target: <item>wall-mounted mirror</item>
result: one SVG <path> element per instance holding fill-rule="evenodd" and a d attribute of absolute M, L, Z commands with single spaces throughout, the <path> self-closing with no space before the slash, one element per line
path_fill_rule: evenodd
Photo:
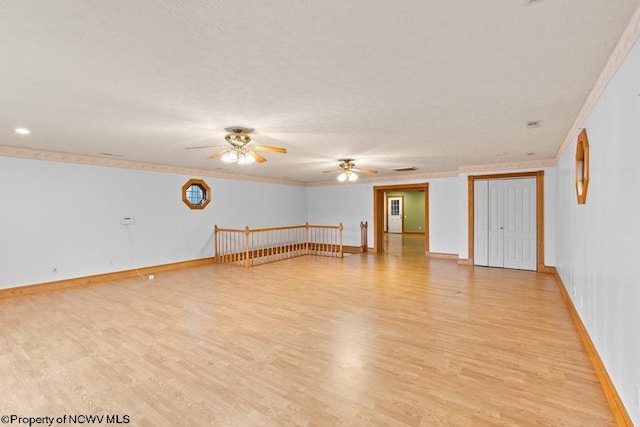
<path fill-rule="evenodd" d="M 582 129 L 578 137 L 576 149 L 576 191 L 578 204 L 585 204 L 586 200 L 589 180 L 589 144 L 586 129 Z"/>

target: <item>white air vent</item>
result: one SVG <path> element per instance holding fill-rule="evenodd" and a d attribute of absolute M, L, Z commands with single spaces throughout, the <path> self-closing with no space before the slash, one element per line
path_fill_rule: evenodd
<path fill-rule="evenodd" d="M 536 128 L 540 127 L 540 122 L 539 120 L 537 121 L 530 121 L 526 122 L 526 127 L 529 129 Z"/>
<path fill-rule="evenodd" d="M 393 171 L 398 172 L 406 172 L 413 171 L 417 170 L 417 168 L 412 166 L 410 167 L 405 167 L 397 168 L 393 169 Z"/>

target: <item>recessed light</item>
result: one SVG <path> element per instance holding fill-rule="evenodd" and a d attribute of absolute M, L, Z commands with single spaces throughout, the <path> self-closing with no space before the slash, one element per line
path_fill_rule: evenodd
<path fill-rule="evenodd" d="M 15 129 L 15 132 L 21 135 L 26 135 L 30 133 L 30 131 L 28 129 L 20 127 Z"/>

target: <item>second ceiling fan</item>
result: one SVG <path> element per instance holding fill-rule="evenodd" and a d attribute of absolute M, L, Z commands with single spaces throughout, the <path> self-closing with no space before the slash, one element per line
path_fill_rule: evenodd
<path fill-rule="evenodd" d="M 323 173 L 339 173 L 337 179 L 342 182 L 351 182 L 357 180 L 358 176 L 356 172 L 360 173 L 369 174 L 375 174 L 379 171 L 368 169 L 358 168 L 355 166 L 354 159 L 339 159 L 339 165 L 340 169 L 335 170 L 323 171 Z"/>
<path fill-rule="evenodd" d="M 210 159 L 219 158 L 226 163 L 249 164 L 256 162 L 263 163 L 268 160 L 255 150 L 285 154 L 288 152 L 285 148 L 261 145 L 251 144 L 252 139 L 249 135 L 254 129 L 239 127 L 232 127 L 224 129 L 232 133 L 226 134 L 225 139 L 231 146 L 207 157 Z"/>

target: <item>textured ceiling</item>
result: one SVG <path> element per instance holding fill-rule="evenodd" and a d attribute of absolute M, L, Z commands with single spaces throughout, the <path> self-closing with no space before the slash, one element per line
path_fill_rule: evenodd
<path fill-rule="evenodd" d="M 337 158 L 352 157 L 360 167 L 380 170 L 379 176 L 398 175 L 390 169 L 415 165 L 418 174 L 454 171 L 464 166 L 553 159 L 640 0 L 544 0 L 529 4 L 528 0 L 428 0 L 386 1 L 358 0 L 280 0 L 265 1 L 162 0 L 0 0 L 0 145 L 96 156 L 109 152 L 127 160 L 309 182 L 328 180 L 321 171 L 337 167 Z M 268 163 L 239 166 L 205 158 L 224 147 L 184 150 L 195 146 L 224 144 L 225 128 L 236 124 L 255 128 L 254 142 L 285 147 L 290 154 L 265 153 Z M 12 130 L 20 125 L 32 130 L 29 136 L 17 136 Z M 541 127 L 527 130 L 526 121 L 541 120 Z"/>

